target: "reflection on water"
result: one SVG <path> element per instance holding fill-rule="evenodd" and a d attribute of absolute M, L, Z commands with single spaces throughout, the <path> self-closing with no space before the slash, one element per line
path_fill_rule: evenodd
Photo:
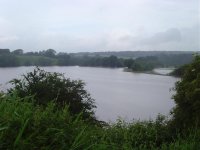
<path fill-rule="evenodd" d="M 167 75 L 173 71 L 175 69 L 173 68 L 157 68 L 153 70 L 154 72 L 162 75 Z"/>
<path fill-rule="evenodd" d="M 106 121 L 114 121 L 120 116 L 128 120 L 134 119 L 144 119 L 155 118 L 158 113 L 164 114 L 168 114 L 170 110 L 174 105 L 173 100 L 171 100 L 172 92 L 170 90 L 174 85 L 177 79 L 169 76 L 164 76 L 154 75 L 139 73 L 123 72 L 123 69 L 98 68 L 92 67 L 42 67 L 47 71 L 54 72 L 58 72 L 65 73 L 65 76 L 74 79 L 79 79 L 84 80 L 86 84 L 86 88 L 91 94 L 94 99 L 95 99 L 97 107 L 96 111 L 96 115 L 100 119 Z M 27 72 L 33 70 L 33 67 L 17 67 L 15 68 L 0 68 L 0 83 L 3 84 L 2 89 L 9 88 L 7 87 L 11 85 L 5 85 L 5 83 L 14 78 L 18 78 L 22 74 Z"/>

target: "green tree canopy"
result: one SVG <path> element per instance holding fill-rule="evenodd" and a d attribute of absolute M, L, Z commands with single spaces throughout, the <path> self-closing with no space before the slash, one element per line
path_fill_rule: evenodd
<path fill-rule="evenodd" d="M 192 63 L 188 65 L 182 78 L 181 81 L 177 82 L 175 87 L 176 93 L 173 98 L 176 104 L 176 106 L 172 112 L 173 116 L 173 121 L 175 124 L 175 126 L 181 129 L 187 129 L 190 127 L 200 127 L 200 56 L 195 56 L 195 57 Z"/>

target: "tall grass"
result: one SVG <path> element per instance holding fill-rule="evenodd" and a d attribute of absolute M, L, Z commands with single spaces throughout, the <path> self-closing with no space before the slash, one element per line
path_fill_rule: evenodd
<path fill-rule="evenodd" d="M 159 116 L 157 120 L 153 121 L 146 121 L 142 122 L 136 121 L 131 123 L 127 123 L 121 120 L 119 120 L 114 124 L 107 125 L 102 127 L 84 120 L 82 118 L 82 114 L 77 115 L 75 116 L 70 114 L 67 106 L 59 110 L 54 103 L 50 102 L 46 107 L 34 105 L 32 102 L 32 97 L 27 97 L 22 99 L 13 94 L 11 95 L 0 95 L 0 149 L 20 149 L 24 150 L 31 149 L 47 149 L 52 150 L 56 149 L 63 150 L 103 150 L 109 149 L 113 150 L 152 149 L 164 149 L 162 150 L 175 149 L 185 150 L 192 149 L 200 149 L 200 130 L 196 129 L 191 131 L 189 135 L 177 135 L 176 137 L 172 136 L 163 117 Z"/>

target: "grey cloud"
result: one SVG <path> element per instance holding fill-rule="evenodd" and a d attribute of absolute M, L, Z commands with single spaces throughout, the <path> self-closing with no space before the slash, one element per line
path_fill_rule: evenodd
<path fill-rule="evenodd" d="M 200 42 L 199 35 L 198 30 L 199 32 L 199 26 L 198 25 L 188 28 L 184 28 L 180 29 L 174 28 L 169 29 L 163 32 L 159 32 L 147 37 L 146 35 L 140 36 L 135 36 L 131 33 L 119 31 L 115 31 L 115 33 L 106 33 L 101 35 L 91 36 L 82 36 L 84 37 L 67 35 L 66 33 L 44 33 L 39 36 L 18 39 L 16 36 L 0 37 L 0 41 L 1 45 L 7 47 L 8 43 L 12 46 L 8 48 L 21 48 L 26 47 L 25 51 L 26 50 L 30 51 L 31 50 L 40 50 L 49 48 L 53 48 L 59 51 L 73 52 L 82 51 L 113 51 L 118 50 L 116 51 L 131 50 L 200 50 Z M 31 49 L 26 48 L 31 46 Z"/>
<path fill-rule="evenodd" d="M 0 36 L 0 42 L 3 43 L 14 41 L 20 39 L 16 36 Z"/>
<path fill-rule="evenodd" d="M 157 50 L 191 50 L 195 51 L 200 50 L 200 44 L 199 46 L 200 41 L 199 34 L 199 26 L 197 25 L 189 28 L 183 28 L 179 30 L 175 28 L 174 29 L 170 29 L 164 32 L 157 33 L 151 37 L 143 39 L 140 39 L 140 42 L 139 42 L 137 47 L 142 49 Z"/>
<path fill-rule="evenodd" d="M 191 50 L 195 51 L 200 50 L 200 44 L 199 46 L 200 41 L 199 32 L 199 27 L 200 26 L 196 25 L 195 26 L 188 28 L 184 28 L 180 29 L 174 28 L 169 29 L 163 32 L 159 32 L 147 37 L 143 36 L 141 36 L 125 35 L 120 37 L 116 40 L 114 42 L 110 39 L 106 39 L 108 40 L 107 44 L 111 40 L 111 43 L 115 43 L 106 46 L 111 49 L 124 50 L 173 50 Z"/>
<path fill-rule="evenodd" d="M 31 1 L 23 0 L 19 1 L 7 0 L 0 0 L 0 48 L 4 48 L 4 47 L 12 49 L 20 48 L 29 51 L 51 48 L 61 51 L 81 51 L 130 50 L 199 50 L 199 26 L 191 26 L 198 22 L 198 9 L 197 5 L 198 0 L 162 0 L 158 1 L 152 0 L 97 0 L 73 0 L 75 1 L 67 0 L 37 0 Z M 170 28 L 174 26 L 176 28 Z"/>
<path fill-rule="evenodd" d="M 147 38 L 148 39 L 143 39 L 141 42 L 141 44 L 149 45 L 160 44 L 170 42 L 177 42 L 181 41 L 182 35 L 181 37 L 181 32 L 177 29 L 175 28 L 170 29 L 166 30 L 168 31 L 162 32 L 157 33 L 151 37 Z"/>

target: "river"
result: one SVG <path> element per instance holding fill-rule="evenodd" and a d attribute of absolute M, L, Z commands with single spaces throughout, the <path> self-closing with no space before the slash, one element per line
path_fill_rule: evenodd
<path fill-rule="evenodd" d="M 109 121 L 114 121 L 120 117 L 128 121 L 135 119 L 145 120 L 146 119 L 155 119 L 159 112 L 160 114 L 168 115 L 174 104 L 173 100 L 171 98 L 174 92 L 169 89 L 174 88 L 174 83 L 179 79 L 169 76 L 156 75 L 140 73 L 124 72 L 122 68 L 113 69 L 109 68 L 83 67 L 74 66 L 70 67 L 60 67 L 56 66 L 54 67 L 41 67 L 47 71 L 65 73 L 65 77 L 69 77 L 72 79 L 79 79 L 83 80 L 86 84 L 86 88 L 91 95 L 95 100 L 97 107 L 95 110 L 96 115 L 100 120 Z M 1 90 L 4 90 L 10 86 L 7 82 L 14 78 L 19 78 L 22 74 L 33 70 L 34 67 L 13 67 L 9 68 L 0 68 L 0 78 Z"/>

